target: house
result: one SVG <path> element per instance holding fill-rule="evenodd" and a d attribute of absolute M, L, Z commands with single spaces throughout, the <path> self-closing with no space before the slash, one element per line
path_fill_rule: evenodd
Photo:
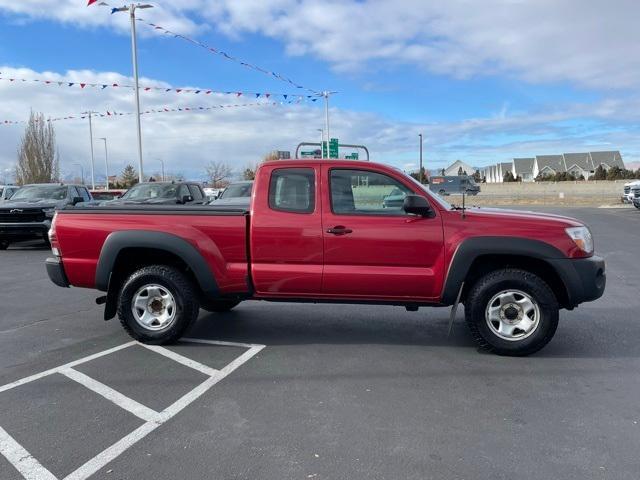
<path fill-rule="evenodd" d="M 601 151 L 597 152 L 589 152 L 590 159 L 593 165 L 593 170 L 597 169 L 601 164 L 606 171 L 615 166 L 625 170 L 625 166 L 619 151 Z"/>
<path fill-rule="evenodd" d="M 511 172 L 513 174 L 514 167 L 513 166 L 513 161 L 509 162 L 503 162 L 499 164 L 500 168 L 501 176 L 499 181 L 501 182 L 504 181 L 504 176 L 507 172 Z"/>
<path fill-rule="evenodd" d="M 534 181 L 535 177 L 533 173 L 535 158 L 531 157 L 532 158 L 513 158 L 513 172 L 514 178 L 520 177 L 523 182 L 530 182 Z"/>
<path fill-rule="evenodd" d="M 566 171 L 563 155 L 539 155 L 535 157 L 533 170 L 532 174 L 535 179 L 539 176 L 552 175 Z"/>
<path fill-rule="evenodd" d="M 594 173 L 594 169 L 592 161 L 590 157 L 590 152 L 584 153 L 567 153 L 563 154 L 564 165 L 566 169 L 565 171 L 571 174 L 577 179 L 582 178 L 587 179 Z"/>
<path fill-rule="evenodd" d="M 460 169 L 468 175 L 473 175 L 475 171 L 474 167 L 460 160 L 456 160 L 456 161 L 444 170 L 444 176 L 455 176 L 459 174 Z"/>

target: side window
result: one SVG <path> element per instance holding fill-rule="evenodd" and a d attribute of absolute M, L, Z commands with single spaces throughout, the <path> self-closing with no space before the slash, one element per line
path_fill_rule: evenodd
<path fill-rule="evenodd" d="M 308 168 L 284 168 L 274 170 L 271 175 L 269 190 L 269 207 L 274 210 L 296 213 L 312 213 L 315 208 L 315 174 L 314 169 Z"/>
<path fill-rule="evenodd" d="M 185 184 L 181 184 L 178 191 L 178 198 L 181 199 L 185 196 L 191 195 L 188 188 Z"/>
<path fill-rule="evenodd" d="M 88 202 L 91 201 L 91 198 L 86 188 L 82 187 L 76 187 L 79 192 L 81 197 L 82 197 L 84 202 Z"/>
<path fill-rule="evenodd" d="M 405 196 L 413 193 L 408 187 L 386 175 L 374 172 L 363 170 L 332 169 L 330 173 L 330 186 L 332 211 L 336 214 L 365 215 L 404 215 L 403 206 Z"/>
<path fill-rule="evenodd" d="M 189 185 L 189 189 L 193 198 L 195 202 L 200 201 L 204 198 L 202 193 L 200 189 L 197 185 Z"/>
<path fill-rule="evenodd" d="M 70 187 L 69 188 L 69 197 L 68 201 L 70 201 L 74 199 L 76 197 L 80 197 L 81 195 L 76 188 L 77 187 L 72 186 Z"/>

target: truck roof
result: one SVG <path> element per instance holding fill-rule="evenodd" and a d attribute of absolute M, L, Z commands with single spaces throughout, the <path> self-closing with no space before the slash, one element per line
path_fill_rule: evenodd
<path fill-rule="evenodd" d="M 315 158 L 303 159 L 297 158 L 299 159 L 277 160 L 270 160 L 263 163 L 271 165 L 275 164 L 280 165 L 295 166 L 317 164 L 322 164 L 352 167 L 356 168 L 365 166 L 372 166 L 384 169 L 398 170 L 394 167 L 386 164 L 363 160 L 339 159 L 319 159 Z"/>

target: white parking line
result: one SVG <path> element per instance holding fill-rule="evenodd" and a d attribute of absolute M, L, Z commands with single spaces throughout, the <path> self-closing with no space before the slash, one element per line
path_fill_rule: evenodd
<path fill-rule="evenodd" d="M 139 418 L 147 422 L 156 421 L 159 417 L 159 413 L 147 407 L 100 382 L 78 371 L 71 368 L 60 369 L 60 373 L 77 382 L 115 404 L 121 408 L 128 411 Z"/>
<path fill-rule="evenodd" d="M 66 480 L 84 480 L 95 473 L 154 430 L 177 414 L 201 396 L 217 383 L 250 359 L 266 346 L 260 345 L 193 339 L 183 339 L 184 342 L 236 347 L 248 349 L 220 370 L 214 369 L 162 347 L 145 345 L 133 341 L 25 378 L 0 387 L 0 393 L 13 388 L 56 373 L 62 374 L 100 395 L 120 407 L 145 420 L 144 424 L 97 455 L 63 479 Z M 139 345 L 207 375 L 207 379 L 161 412 L 157 412 L 86 375 L 72 368 L 72 367 L 123 349 L 132 345 Z M 0 453 L 28 480 L 58 480 L 55 476 L 44 467 L 5 431 L 0 426 Z"/>
<path fill-rule="evenodd" d="M 57 480 L 55 476 L 48 470 L 44 467 L 28 452 L 18 443 L 0 426 L 0 451 L 7 459 L 23 476 L 26 480 Z"/>
<path fill-rule="evenodd" d="M 219 371 L 209 367 L 162 347 L 154 345 L 139 344 L 144 347 L 154 352 L 176 361 L 176 362 L 196 370 L 208 376 L 214 375 Z"/>

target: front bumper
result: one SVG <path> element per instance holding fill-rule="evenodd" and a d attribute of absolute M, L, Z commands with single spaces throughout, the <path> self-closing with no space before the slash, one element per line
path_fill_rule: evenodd
<path fill-rule="evenodd" d="M 42 238 L 46 236 L 51 226 L 51 220 L 46 220 L 42 222 L 5 223 L 0 223 L 0 237 L 7 237 L 24 239 L 35 238 Z"/>
<path fill-rule="evenodd" d="M 557 259 L 551 260 L 551 262 L 562 279 L 567 291 L 568 303 L 567 308 L 572 308 L 582 303 L 592 301 L 599 298 L 603 295 L 606 284 L 605 263 L 603 258 L 596 255 L 587 258 L 573 259 Z"/>
<path fill-rule="evenodd" d="M 67 289 L 70 285 L 65 272 L 63 264 L 61 259 L 57 257 L 50 257 L 46 259 L 46 267 L 47 273 L 51 281 L 55 284 L 59 286 Z"/>

